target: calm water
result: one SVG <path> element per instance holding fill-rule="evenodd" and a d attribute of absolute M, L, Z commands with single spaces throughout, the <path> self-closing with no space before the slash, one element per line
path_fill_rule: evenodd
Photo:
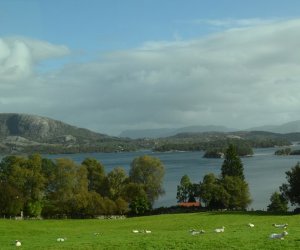
<path fill-rule="evenodd" d="M 219 176 L 223 159 L 211 159 L 203 158 L 203 152 L 178 152 L 156 153 L 145 151 L 143 152 L 121 153 L 103 153 L 81 154 L 57 155 L 45 156 L 48 158 L 70 158 L 79 163 L 80 163 L 87 157 L 91 157 L 95 158 L 105 166 L 106 172 L 111 171 L 114 167 L 121 166 L 128 172 L 132 161 L 135 157 L 147 154 L 159 158 L 164 164 L 166 172 L 164 180 L 164 188 L 166 192 L 155 204 L 155 207 L 176 205 L 176 190 L 181 178 L 184 174 L 188 175 L 192 181 L 198 183 L 202 180 L 204 175 L 211 172 Z M 253 201 L 249 208 L 266 210 L 271 195 L 274 191 L 278 191 L 279 186 L 285 182 L 285 172 L 289 170 L 300 160 L 300 156 L 274 156 L 275 148 L 267 148 L 265 149 L 256 149 L 253 157 L 242 158 L 246 180 L 249 184 L 251 194 Z"/>

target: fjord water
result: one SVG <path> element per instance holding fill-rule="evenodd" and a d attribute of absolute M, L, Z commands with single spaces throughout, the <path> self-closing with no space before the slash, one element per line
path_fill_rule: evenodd
<path fill-rule="evenodd" d="M 176 195 L 177 187 L 182 176 L 186 174 L 190 177 L 191 181 L 195 183 L 202 181 L 204 175 L 208 173 L 213 173 L 219 176 L 223 159 L 203 158 L 204 152 L 170 152 L 160 153 L 148 151 L 139 151 L 137 152 L 107 153 L 75 154 L 65 155 L 47 155 L 46 158 L 72 158 L 75 162 L 80 163 L 87 157 L 93 157 L 102 163 L 105 167 L 106 173 L 117 167 L 123 167 L 128 173 L 132 160 L 136 157 L 146 154 L 160 159 L 165 167 L 165 173 L 164 184 L 165 194 L 155 203 L 155 207 L 176 205 Z M 249 185 L 252 199 L 249 209 L 260 210 L 266 210 L 267 206 L 270 202 L 270 197 L 272 193 L 279 190 L 279 186 L 286 181 L 286 176 L 285 172 L 289 170 L 300 161 L 300 156 L 277 156 L 273 154 L 278 148 L 261 148 L 254 150 L 254 156 L 242 158 L 244 169 L 245 178 Z"/>

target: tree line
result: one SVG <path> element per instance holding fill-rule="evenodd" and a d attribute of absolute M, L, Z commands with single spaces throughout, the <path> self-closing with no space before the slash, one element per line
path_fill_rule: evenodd
<path fill-rule="evenodd" d="M 73 160 L 66 158 L 57 159 L 53 160 L 45 158 L 38 154 L 34 154 L 27 157 L 23 156 L 8 156 L 2 159 L 0 163 L 0 216 L 18 216 L 22 212 L 24 216 L 33 217 L 41 216 L 51 218 L 69 217 L 78 218 L 91 218 L 99 215 L 126 214 L 124 213 L 139 214 L 143 214 L 151 209 L 153 204 L 164 192 L 162 185 L 164 174 L 164 167 L 159 159 L 145 155 L 135 158 L 131 164 L 129 174 L 121 167 L 117 167 L 105 174 L 105 168 L 100 162 L 93 158 L 87 158 L 80 164 L 75 163 Z"/>
<path fill-rule="evenodd" d="M 165 170 L 161 161 L 157 158 L 146 155 L 135 158 L 130 165 L 130 169 L 128 175 L 123 167 L 117 167 L 106 174 L 103 164 L 93 158 L 86 158 L 79 164 L 68 158 L 52 159 L 44 158 L 38 154 L 26 156 L 7 156 L 0 161 L 0 217 L 19 216 L 22 210 L 24 216 L 32 217 L 59 218 L 63 217 L 84 218 L 92 218 L 99 215 L 108 215 L 125 214 L 140 215 L 150 213 L 154 203 L 164 192 L 162 187 Z M 243 165 L 235 146 L 231 144 L 226 150 L 220 176 L 210 173 L 206 174 L 199 183 L 192 183 L 187 175 L 183 176 L 177 188 L 177 202 L 191 202 L 199 200 L 203 208 L 212 209 L 246 210 L 251 202 L 251 198 L 248 185 L 245 179 Z M 279 187 L 280 192 L 274 192 L 271 196 L 267 210 L 273 212 L 287 212 L 289 202 L 293 205 L 300 205 L 300 162 L 286 173 L 287 181 Z"/>

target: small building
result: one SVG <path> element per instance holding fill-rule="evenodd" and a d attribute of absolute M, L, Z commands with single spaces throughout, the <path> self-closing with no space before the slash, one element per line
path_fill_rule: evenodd
<path fill-rule="evenodd" d="M 201 205 L 201 203 L 199 202 L 182 202 L 178 204 L 178 206 L 183 207 L 200 207 Z"/>

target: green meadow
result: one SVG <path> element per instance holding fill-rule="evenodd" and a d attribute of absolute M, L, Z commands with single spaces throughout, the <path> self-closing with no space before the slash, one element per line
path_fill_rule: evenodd
<path fill-rule="evenodd" d="M 4 219 L 0 220 L 0 249 L 15 249 L 14 241 L 17 239 L 21 241 L 22 245 L 19 249 L 28 249 L 32 250 L 39 249 L 223 249 L 240 249 L 300 249 L 300 215 L 271 215 L 266 213 L 244 212 L 202 212 L 198 213 L 160 215 L 121 219 L 63 220 L 23 220 L 23 221 Z M 272 226 L 273 223 L 280 224 L 288 223 L 288 234 L 284 240 L 274 239 L 269 238 L 270 233 L 281 233 L 284 229 L 279 229 Z M 204 234 L 193 235 L 189 232 L 190 229 L 205 230 Z M 224 233 L 215 233 L 214 229 L 223 227 L 222 226 L 226 227 Z M 133 233 L 132 230 L 146 230 L 151 230 L 151 233 Z M 65 242 L 57 242 L 57 238 L 66 238 Z M 251 229 L 247 224 L 252 222 L 255 226 Z"/>

